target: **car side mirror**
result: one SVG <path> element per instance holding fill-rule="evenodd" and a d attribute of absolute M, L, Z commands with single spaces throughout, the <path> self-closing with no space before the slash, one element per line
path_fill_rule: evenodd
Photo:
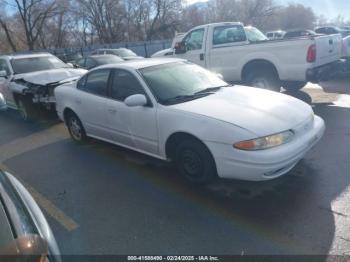
<path fill-rule="evenodd" d="M 185 42 L 179 42 L 175 44 L 175 54 L 182 54 L 186 53 L 187 49 L 186 51 L 186 46 Z"/>
<path fill-rule="evenodd" d="M 128 107 L 135 107 L 142 106 L 146 106 L 148 102 L 146 96 L 142 94 L 134 94 L 136 95 L 132 95 L 126 98 L 124 102 Z"/>
<path fill-rule="evenodd" d="M 0 78 L 7 78 L 7 72 L 5 70 L 1 70 L 0 73 Z"/>

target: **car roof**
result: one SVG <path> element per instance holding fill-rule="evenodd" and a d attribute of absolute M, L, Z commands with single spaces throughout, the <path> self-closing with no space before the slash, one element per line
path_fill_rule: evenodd
<path fill-rule="evenodd" d="M 117 64 L 100 66 L 98 69 L 107 68 L 127 68 L 136 70 L 149 67 L 167 64 L 171 63 L 187 61 L 183 59 L 173 58 L 146 58 L 148 59 L 144 59 L 127 61 Z"/>
<path fill-rule="evenodd" d="M 107 57 L 105 58 L 109 57 L 114 58 L 119 58 L 114 55 L 106 54 L 103 55 L 91 55 L 84 57 L 87 58 L 102 58 Z"/>
<path fill-rule="evenodd" d="M 12 54 L 8 55 L 0 56 L 0 58 L 17 59 L 29 58 L 42 57 L 49 56 L 53 56 L 52 54 L 48 53 L 34 53 L 26 54 L 22 54 L 18 53 L 20 54 Z"/>
<path fill-rule="evenodd" d="M 107 51 L 112 50 L 110 51 L 117 50 L 131 50 L 126 48 L 121 47 L 123 48 L 101 48 L 94 50 L 97 51 Z"/>

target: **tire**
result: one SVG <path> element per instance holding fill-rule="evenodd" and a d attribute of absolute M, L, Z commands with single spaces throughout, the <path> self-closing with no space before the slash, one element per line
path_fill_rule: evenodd
<path fill-rule="evenodd" d="M 289 82 L 284 82 L 283 84 L 283 88 L 286 90 L 291 92 L 300 90 L 301 89 L 307 84 L 307 82 L 297 81 L 287 81 Z"/>
<path fill-rule="evenodd" d="M 38 115 L 38 111 L 37 110 L 33 104 L 31 97 L 26 96 L 22 96 L 17 99 L 17 104 L 19 113 L 20 113 L 22 119 L 25 121 L 31 120 L 35 120 L 36 119 Z"/>
<path fill-rule="evenodd" d="M 217 172 L 215 163 L 213 158 L 210 152 L 205 145 L 200 142 L 193 139 L 188 139 L 183 141 L 176 147 L 175 158 L 175 164 L 179 173 L 183 176 L 190 182 L 194 184 L 207 184 L 217 178 Z"/>
<path fill-rule="evenodd" d="M 86 141 L 87 139 L 86 133 L 84 128 L 80 120 L 77 115 L 73 113 L 69 113 L 66 120 L 66 124 L 71 137 L 75 142 L 82 143 Z"/>
<path fill-rule="evenodd" d="M 281 88 L 281 83 L 276 74 L 270 70 L 260 70 L 262 69 L 251 72 L 250 72 L 247 77 L 246 81 L 249 86 L 266 89 L 278 92 L 280 92 Z"/>

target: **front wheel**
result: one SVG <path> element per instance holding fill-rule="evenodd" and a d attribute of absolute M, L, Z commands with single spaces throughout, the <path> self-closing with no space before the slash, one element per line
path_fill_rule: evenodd
<path fill-rule="evenodd" d="M 70 135 L 74 141 L 81 143 L 85 141 L 87 137 L 86 136 L 85 130 L 79 118 L 73 113 L 72 113 L 68 115 L 67 120 L 67 125 Z"/>
<path fill-rule="evenodd" d="M 280 80 L 278 78 L 274 73 L 269 70 L 256 70 L 258 71 L 251 72 L 248 76 L 246 80 L 247 84 L 250 86 L 259 88 L 266 89 L 278 92 L 280 92 L 281 86 Z"/>
<path fill-rule="evenodd" d="M 178 170 L 180 174 L 184 176 L 189 182 L 196 184 L 206 184 L 214 180 L 217 176 L 216 166 L 213 158 L 210 152 L 205 145 L 200 142 L 193 139 L 183 141 L 177 146 L 176 151 L 175 163 Z"/>

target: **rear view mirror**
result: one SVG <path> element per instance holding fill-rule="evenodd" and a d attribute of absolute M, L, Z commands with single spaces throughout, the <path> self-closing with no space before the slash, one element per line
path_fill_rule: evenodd
<path fill-rule="evenodd" d="M 1 70 L 0 73 L 0 78 L 7 78 L 7 72 L 5 70 Z"/>
<path fill-rule="evenodd" d="M 134 94 L 136 95 L 132 95 L 126 98 L 124 102 L 127 106 L 132 107 L 143 106 L 147 105 L 147 99 L 145 95 L 141 94 Z"/>
<path fill-rule="evenodd" d="M 183 42 L 179 42 L 175 44 L 175 54 L 182 54 L 186 53 L 186 44 Z"/>

